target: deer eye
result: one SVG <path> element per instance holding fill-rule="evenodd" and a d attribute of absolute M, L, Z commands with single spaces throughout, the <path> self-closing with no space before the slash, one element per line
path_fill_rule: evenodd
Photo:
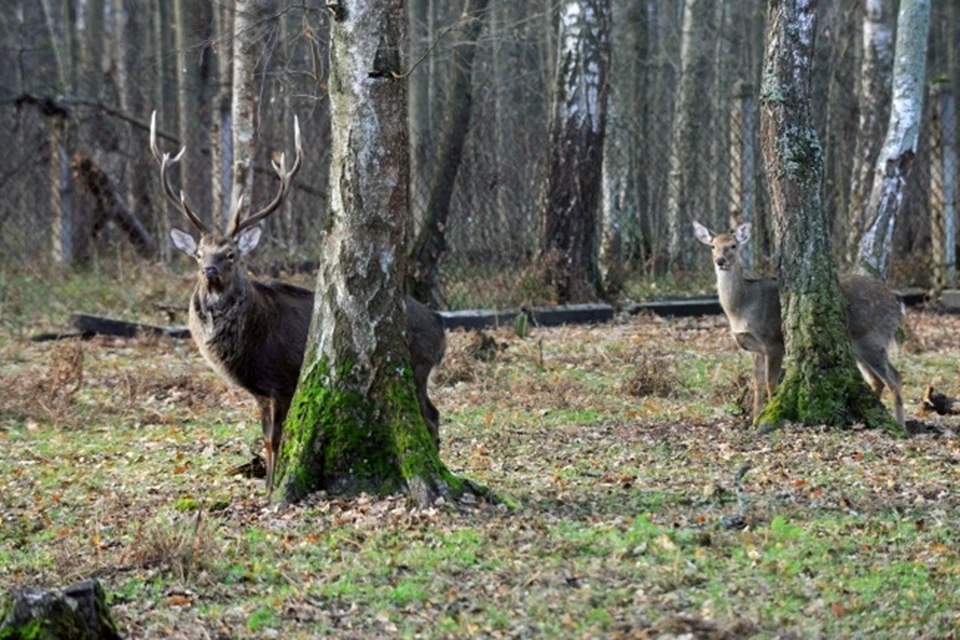
<path fill-rule="evenodd" d="M 235 254 L 232 250 L 225 255 L 225 256 L 227 260 L 233 261 L 235 258 Z"/>

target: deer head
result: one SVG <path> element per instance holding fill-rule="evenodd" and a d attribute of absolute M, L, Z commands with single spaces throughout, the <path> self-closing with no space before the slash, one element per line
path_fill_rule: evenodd
<path fill-rule="evenodd" d="M 303 153 L 298 119 L 294 117 L 295 157 L 293 165 L 288 172 L 285 162 L 285 154 L 280 154 L 278 161 L 271 161 L 279 181 L 278 192 L 272 201 L 263 208 L 241 220 L 241 213 L 244 196 L 240 196 L 232 208 L 225 233 L 208 227 L 190 207 L 182 190 L 177 194 L 169 181 L 169 169 L 181 159 L 187 147 L 182 147 L 176 156 L 160 152 L 157 142 L 156 129 L 156 110 L 151 116 L 150 137 L 151 153 L 160 165 L 160 178 L 166 196 L 173 204 L 200 232 L 199 241 L 191 234 L 178 228 L 171 228 L 171 237 L 175 247 L 196 260 L 200 268 L 200 283 L 210 290 L 222 291 L 230 287 L 238 273 L 242 274 L 242 269 L 236 269 L 242 259 L 258 246 L 262 233 L 258 223 L 276 210 L 286 197 L 293 179 L 302 164 Z"/>
<path fill-rule="evenodd" d="M 749 242 L 751 231 L 750 224 L 741 224 L 733 234 L 717 234 L 701 224 L 695 221 L 693 223 L 695 236 L 702 243 L 711 247 L 714 264 L 718 271 L 728 271 L 739 266 L 740 262 L 740 247 Z"/>

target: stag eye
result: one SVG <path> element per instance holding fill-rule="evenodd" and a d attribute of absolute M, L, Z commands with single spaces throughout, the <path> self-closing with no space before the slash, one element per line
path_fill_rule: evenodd
<path fill-rule="evenodd" d="M 225 257 L 227 260 L 232 261 L 235 259 L 235 253 L 231 251 L 226 254 Z"/>

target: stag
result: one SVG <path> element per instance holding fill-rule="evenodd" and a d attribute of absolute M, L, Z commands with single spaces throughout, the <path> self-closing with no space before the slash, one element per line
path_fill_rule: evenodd
<path fill-rule="evenodd" d="M 272 495 L 276 457 L 282 440 L 283 425 L 294 394 L 302 363 L 314 304 L 313 291 L 277 281 L 262 281 L 248 277 L 243 260 L 259 245 L 262 233 L 259 223 L 277 209 L 286 197 L 303 157 L 298 119 L 294 120 L 295 156 L 292 167 L 287 169 L 284 153 L 272 164 L 279 181 L 278 193 L 265 207 L 241 219 L 243 196 L 232 208 L 225 233 L 207 226 L 188 204 L 184 192 L 176 193 L 169 181 L 169 169 L 183 157 L 185 147 L 175 156 L 160 151 L 157 144 L 155 111 L 151 119 L 150 150 L 159 164 L 161 184 L 168 199 L 199 231 L 199 240 L 189 233 L 177 228 L 170 229 L 175 248 L 196 260 L 199 268 L 189 307 L 189 325 L 192 337 L 205 360 L 226 381 L 251 393 L 259 406 L 266 460 L 266 486 L 268 497 Z M 421 303 L 407 297 L 406 304 L 408 319 L 407 341 L 420 408 L 435 444 L 439 446 L 439 412 L 427 396 L 427 382 L 432 369 L 441 362 L 445 349 L 445 336 L 441 318 Z"/>

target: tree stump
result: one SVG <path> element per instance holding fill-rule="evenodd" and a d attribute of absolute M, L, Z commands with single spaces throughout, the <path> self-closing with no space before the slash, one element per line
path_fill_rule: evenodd
<path fill-rule="evenodd" d="M 13 591 L 9 599 L 0 607 L 0 640 L 118 640 L 120 636 L 106 606 L 105 594 L 98 581 L 90 580 L 62 588 L 31 588 Z"/>

